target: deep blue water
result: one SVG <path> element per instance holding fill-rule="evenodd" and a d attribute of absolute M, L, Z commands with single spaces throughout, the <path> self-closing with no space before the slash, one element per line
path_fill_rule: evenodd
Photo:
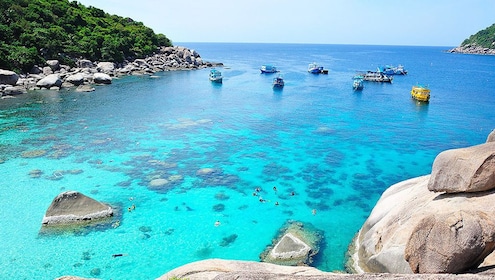
<path fill-rule="evenodd" d="M 66 275 L 111 279 L 153 279 L 178 266 L 201 259 L 218 258 L 259 261 L 259 255 L 287 220 L 309 223 L 325 233 L 325 242 L 314 264 L 324 271 L 343 270 L 347 247 L 384 190 L 391 185 L 406 179 L 430 173 L 434 157 L 443 150 L 481 144 L 495 125 L 495 57 L 444 53 L 450 47 L 411 47 L 395 46 L 183 43 L 179 44 L 197 50 L 204 60 L 225 63 L 223 85 L 211 84 L 207 78 L 209 69 L 159 73 L 154 77 L 142 76 L 117 79 L 110 86 L 99 86 L 95 92 L 81 93 L 70 91 L 37 91 L 0 101 L 0 198 L 3 203 L 0 213 L 1 264 L 0 279 L 48 279 Z M 40 235 L 39 230 L 44 213 L 56 195 L 65 190 L 75 190 L 116 207 L 118 213 L 114 219 L 121 222 L 118 228 L 101 227 L 56 235 Z M 393 84 L 366 83 L 363 92 L 352 92 L 352 76 L 359 70 L 373 70 L 384 64 L 403 64 L 410 74 L 395 77 Z M 272 75 L 260 75 L 259 68 L 264 63 L 276 65 L 287 83 L 281 92 L 271 88 Z M 427 105 L 413 101 L 408 93 L 415 83 L 428 84 L 431 90 L 431 100 Z M 312 61 L 330 70 L 328 75 L 311 75 L 305 70 Z M 157 178 L 167 179 L 170 183 L 159 189 L 150 187 L 150 182 Z M 208 177 L 198 174 L 200 168 L 212 168 L 216 171 Z M 257 186 L 262 188 L 263 204 L 252 194 Z M 126 211 L 133 204 L 137 207 L 133 212 Z M 111 258 L 121 252 L 123 257 Z"/>

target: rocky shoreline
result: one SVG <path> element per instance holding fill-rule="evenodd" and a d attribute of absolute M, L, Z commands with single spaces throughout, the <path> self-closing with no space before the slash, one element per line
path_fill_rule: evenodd
<path fill-rule="evenodd" d="M 157 72 L 167 71 L 188 70 L 200 69 L 210 67 L 219 67 L 224 65 L 221 63 L 217 63 L 204 61 L 198 53 L 194 50 L 179 46 L 172 47 L 163 47 L 158 50 L 156 54 L 143 59 L 136 59 L 132 61 L 126 61 L 122 63 L 104 62 L 94 62 L 84 59 L 80 59 L 76 61 L 76 67 L 72 67 L 60 64 L 58 60 L 47 60 L 44 67 L 34 66 L 29 74 L 18 74 L 12 71 L 0 69 L 0 96 L 2 99 L 7 98 L 12 98 L 16 95 L 25 93 L 29 90 L 52 89 L 50 90 L 73 89 L 77 91 L 86 92 L 95 91 L 94 84 L 111 84 L 113 78 L 132 75 L 152 75 Z"/>
<path fill-rule="evenodd" d="M 486 48 L 479 46 L 475 44 L 470 44 L 463 46 L 459 46 L 449 50 L 446 52 L 453 53 L 469 54 L 490 55 L 495 55 L 495 49 L 493 48 Z"/>

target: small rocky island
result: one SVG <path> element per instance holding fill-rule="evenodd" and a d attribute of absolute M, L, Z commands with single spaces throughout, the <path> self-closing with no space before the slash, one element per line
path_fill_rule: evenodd
<path fill-rule="evenodd" d="M 95 200 L 77 191 L 66 191 L 56 196 L 51 203 L 44 216 L 42 222 L 43 227 L 54 226 L 64 226 L 78 224 L 85 224 L 104 219 L 113 216 L 114 211 L 111 206 L 105 204 Z"/>

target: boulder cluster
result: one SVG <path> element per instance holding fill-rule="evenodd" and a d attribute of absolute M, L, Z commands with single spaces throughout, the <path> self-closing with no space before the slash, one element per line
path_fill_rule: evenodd
<path fill-rule="evenodd" d="M 459 46 L 452 49 L 448 50 L 448 52 L 453 53 L 474 54 L 491 55 L 495 55 L 495 48 L 487 48 L 479 46 L 475 44 L 467 44 L 469 45 Z"/>
<path fill-rule="evenodd" d="M 353 250 L 350 267 L 359 272 L 386 273 L 464 273 L 481 267 L 495 264 L 489 256 L 495 249 L 495 196 L 495 129 L 489 136 L 486 143 L 470 147 L 448 150 L 439 154 L 434 161 L 431 174 L 398 183 L 385 191 L 356 237 L 352 245 Z"/>
<path fill-rule="evenodd" d="M 76 67 L 60 64 L 59 60 L 47 60 L 44 67 L 34 66 L 28 74 L 18 74 L 12 71 L 0 69 L 0 97 L 4 97 L 25 93 L 29 90 L 46 89 L 58 90 L 65 88 L 76 88 L 77 91 L 95 91 L 91 84 L 112 84 L 112 78 L 129 75 L 151 75 L 157 72 L 179 70 L 190 70 L 216 66 L 222 66 L 222 64 L 203 61 L 199 54 L 194 50 L 179 46 L 172 47 L 163 47 L 155 54 L 143 59 L 136 59 L 132 61 L 126 61 L 122 63 L 106 62 L 94 62 L 84 59 L 80 59 L 76 61 Z"/>

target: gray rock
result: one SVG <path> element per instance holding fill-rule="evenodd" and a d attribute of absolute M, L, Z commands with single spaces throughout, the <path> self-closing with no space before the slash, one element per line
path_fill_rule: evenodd
<path fill-rule="evenodd" d="M 101 84 L 111 84 L 112 80 L 112 79 L 108 74 L 102 73 L 96 73 L 93 75 L 93 79 L 94 83 Z"/>
<path fill-rule="evenodd" d="M 115 64 L 112 62 L 101 62 L 97 64 L 97 71 L 108 74 L 112 74 L 115 70 Z"/>
<path fill-rule="evenodd" d="M 65 81 L 70 83 L 76 86 L 80 85 L 84 83 L 85 77 L 82 73 L 75 73 L 77 74 L 70 75 L 66 77 Z"/>
<path fill-rule="evenodd" d="M 419 275 L 407 274 L 374 274 L 370 273 L 360 274 L 353 274 L 324 272 L 312 267 L 302 266 L 285 266 L 249 261 L 239 261 L 215 259 L 208 259 L 187 264 L 172 270 L 161 276 L 157 280 L 179 279 L 198 280 L 350 280 L 354 279 L 359 280 L 382 280 L 386 279 L 401 280 L 484 280 L 493 279 L 494 274 L 486 271 L 481 274 L 462 274 L 458 275 L 450 274 L 425 274 Z"/>
<path fill-rule="evenodd" d="M 4 70 L 0 69 L 0 84 L 15 85 L 16 85 L 17 81 L 18 81 L 19 77 L 15 72 L 7 70 Z"/>
<path fill-rule="evenodd" d="M 313 261 L 312 257 L 316 255 L 319 251 L 319 245 L 323 237 L 322 233 L 314 228 L 310 225 L 304 225 L 301 223 L 292 221 L 282 228 L 278 237 L 274 240 L 273 245 L 269 246 L 260 254 L 260 258 L 263 262 L 267 262 L 280 265 L 287 265 L 291 266 L 298 265 L 310 265 Z"/>
<path fill-rule="evenodd" d="M 42 221 L 43 226 L 51 225 L 70 224 L 91 221 L 109 217 L 113 215 L 113 211 L 111 207 L 95 200 L 75 191 L 68 191 L 63 193 L 62 193 L 55 197 L 45 214 Z"/>
<path fill-rule="evenodd" d="M 94 67 L 93 61 L 92 63 L 90 60 L 84 59 L 82 59 L 77 61 L 77 64 L 79 68 L 90 68 Z"/>
<path fill-rule="evenodd" d="M 46 76 L 47 75 L 53 74 L 54 73 L 51 67 L 47 66 L 46 66 L 42 68 L 42 74 Z"/>
<path fill-rule="evenodd" d="M 444 151 L 437 156 L 433 164 L 431 177 L 428 186 L 429 191 L 450 193 L 467 192 L 482 192 L 495 188 L 495 142 L 489 142 L 484 144 L 469 147 Z"/>
<path fill-rule="evenodd" d="M 416 225 L 406 246 L 405 253 L 405 258 L 414 273 L 460 273 L 477 267 L 492 252 L 495 247 L 494 239 L 495 235 L 495 230 L 493 222 L 488 217 L 488 213 L 478 212 L 455 211 L 450 213 L 445 213 L 438 215 L 435 213 L 425 217 Z"/>
<path fill-rule="evenodd" d="M 38 66 L 36 65 L 32 67 L 29 73 L 31 74 L 35 74 L 37 75 L 42 73 L 42 69 Z"/>
<path fill-rule="evenodd" d="M 59 75 L 57 74 L 51 74 L 43 78 L 36 83 L 36 86 L 44 88 L 60 87 L 62 83 L 62 80 L 61 80 Z"/>
<path fill-rule="evenodd" d="M 52 71 L 56 71 L 60 69 L 60 65 L 58 60 L 47 60 L 46 63 L 48 66 L 49 67 L 50 67 Z"/>
<path fill-rule="evenodd" d="M 488 136 L 486 141 L 487 143 L 490 142 L 495 142 L 495 128 Z"/>
<path fill-rule="evenodd" d="M 17 95 L 26 93 L 27 91 L 24 87 L 18 86 L 10 86 L 3 89 L 3 94 L 8 95 Z"/>

